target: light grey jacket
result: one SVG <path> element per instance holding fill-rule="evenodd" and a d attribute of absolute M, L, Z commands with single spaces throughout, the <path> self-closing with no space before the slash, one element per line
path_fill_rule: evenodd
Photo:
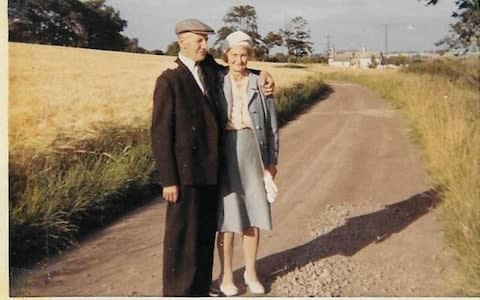
<path fill-rule="evenodd" d="M 273 96 L 265 96 L 259 88 L 259 76 L 251 72 L 249 74 L 249 81 L 247 89 L 248 101 L 248 110 L 252 121 L 263 162 L 265 166 L 272 165 L 276 165 L 278 161 L 279 147 L 279 139 L 278 124 L 276 110 L 274 105 Z M 228 70 L 222 71 L 220 75 L 219 86 L 220 95 L 219 100 L 219 115 L 221 128 L 224 129 L 228 120 L 232 105 L 232 91 L 231 82 L 228 76 Z"/>

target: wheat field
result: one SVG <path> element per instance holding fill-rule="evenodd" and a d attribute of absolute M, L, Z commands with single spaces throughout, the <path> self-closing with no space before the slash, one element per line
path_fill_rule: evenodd
<path fill-rule="evenodd" d="M 145 127 L 149 122 L 152 104 L 152 95 L 156 78 L 175 57 L 107 51 L 16 43 L 9 43 L 9 139 L 10 153 L 20 148 L 43 152 L 48 151 L 53 142 L 60 137 L 66 144 L 59 147 L 69 147 L 68 141 L 93 137 L 105 123 L 129 127 Z M 251 62 L 249 66 L 270 72 L 275 79 L 276 87 L 285 87 L 312 74 L 311 69 L 280 69 L 273 64 L 267 63 Z"/>

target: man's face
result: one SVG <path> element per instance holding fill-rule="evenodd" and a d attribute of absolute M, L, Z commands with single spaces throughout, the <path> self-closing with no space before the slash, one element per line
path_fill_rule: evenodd
<path fill-rule="evenodd" d="M 205 34 L 201 34 L 188 32 L 180 35 L 178 40 L 180 47 L 181 53 L 196 62 L 201 61 L 206 57 L 208 49 L 208 36 Z"/>

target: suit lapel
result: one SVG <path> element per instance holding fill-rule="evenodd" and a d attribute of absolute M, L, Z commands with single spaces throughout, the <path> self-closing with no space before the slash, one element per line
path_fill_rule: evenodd
<path fill-rule="evenodd" d="M 205 86 L 207 94 L 205 95 L 200 88 L 197 83 L 193 75 L 185 64 L 177 57 L 176 62 L 184 75 L 184 79 L 188 87 L 189 85 L 193 94 L 195 94 L 196 99 L 202 99 L 213 112 L 216 113 L 215 103 L 213 103 L 214 99 L 210 96 L 212 92 L 210 89 L 210 85 L 209 81 L 210 79 L 201 64 L 202 70 L 206 87 Z"/>
<path fill-rule="evenodd" d="M 201 96 L 205 96 L 204 95 L 202 91 L 198 85 L 193 75 L 186 65 L 177 57 L 176 61 L 175 61 L 179 66 L 179 67 L 182 71 L 184 75 L 184 78 L 189 86 L 192 86 L 192 90 L 196 90 Z"/>

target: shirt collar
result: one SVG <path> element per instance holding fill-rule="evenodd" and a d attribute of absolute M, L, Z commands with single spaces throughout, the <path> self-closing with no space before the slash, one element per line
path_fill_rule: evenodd
<path fill-rule="evenodd" d="M 192 59 L 185 56 L 179 53 L 178 56 L 181 62 L 186 65 L 188 69 L 192 72 L 196 69 L 196 64 Z"/>

